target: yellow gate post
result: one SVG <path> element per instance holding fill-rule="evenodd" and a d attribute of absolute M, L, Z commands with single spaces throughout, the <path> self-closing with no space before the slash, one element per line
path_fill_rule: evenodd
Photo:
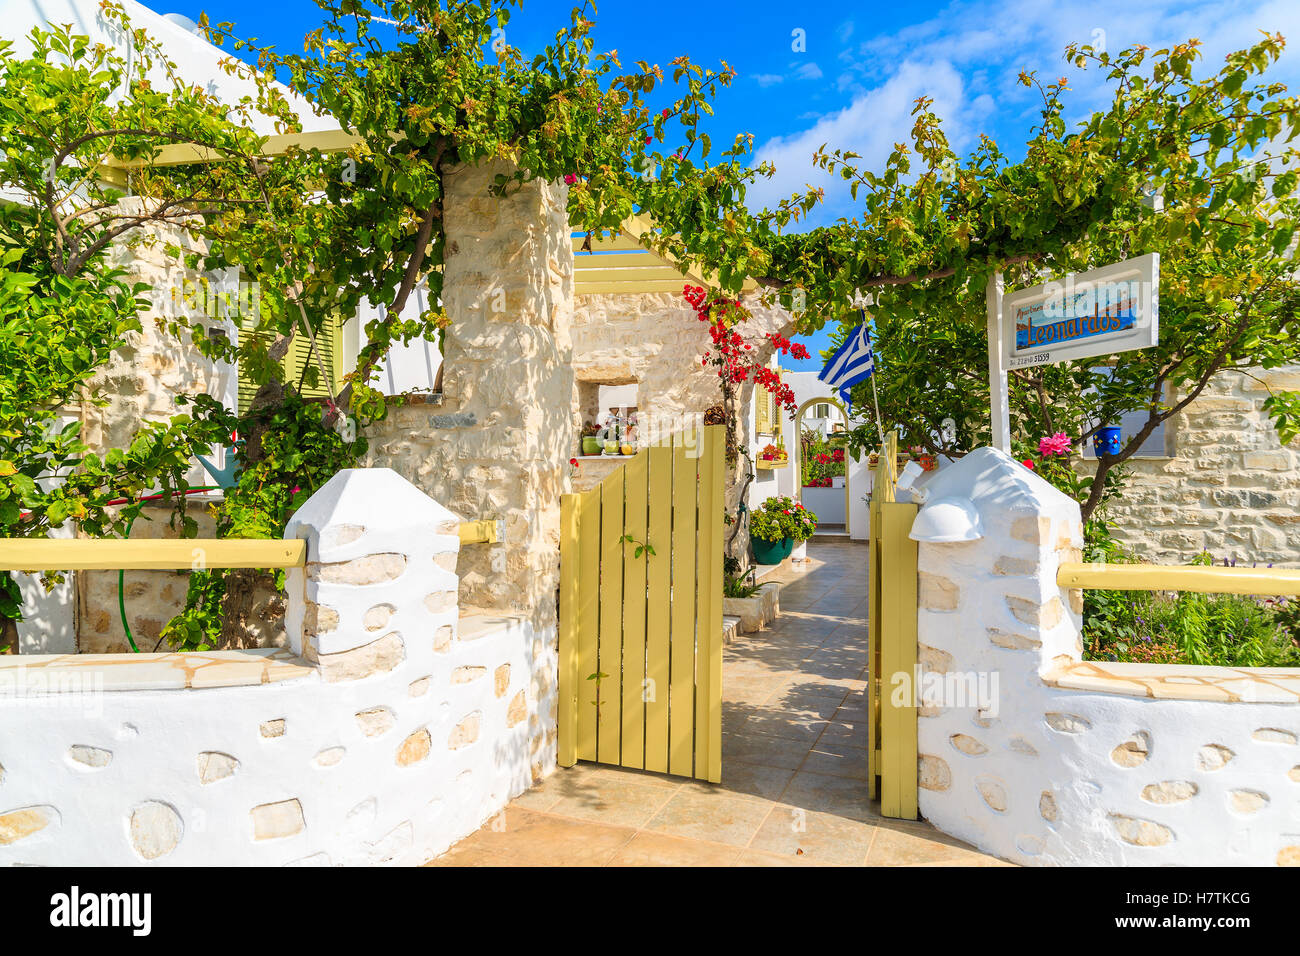
<path fill-rule="evenodd" d="M 867 707 L 868 747 L 868 797 L 880 799 L 883 816 L 914 820 L 917 815 L 917 745 L 915 669 L 917 653 L 917 544 L 908 537 L 918 506 L 896 502 L 897 461 L 897 432 L 891 432 L 879 453 L 870 508 L 868 594 L 869 629 Z M 909 692 L 895 700 L 895 675 L 901 675 L 901 688 Z"/>

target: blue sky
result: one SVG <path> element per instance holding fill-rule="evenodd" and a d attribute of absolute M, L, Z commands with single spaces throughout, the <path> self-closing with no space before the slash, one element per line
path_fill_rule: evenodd
<path fill-rule="evenodd" d="M 810 183 L 828 187 L 827 202 L 810 223 L 814 225 L 854 214 L 847 192 L 812 168 L 809 159 L 822 143 L 863 154 L 863 165 L 879 169 L 894 143 L 907 140 L 914 99 L 930 96 L 957 151 L 969 150 L 982 132 L 993 137 L 1012 158 L 1018 158 L 1037 115 L 1036 95 L 1015 82 L 1019 70 L 1039 70 L 1043 79 L 1070 76 L 1069 119 L 1080 119 L 1109 98 L 1100 76 L 1067 68 L 1061 53 L 1070 42 L 1100 44 L 1113 51 L 1139 43 L 1157 49 L 1195 36 L 1204 42 L 1203 70 L 1217 69 L 1225 53 L 1251 44 L 1262 30 L 1282 33 L 1295 42 L 1274 71 L 1277 78 L 1296 87 L 1300 74 L 1300 2 L 1296 0 L 1207 0 L 1200 2 L 1121 0 L 1008 0 L 941 3 L 824 1 L 804 5 L 773 1 L 711 2 L 606 0 L 598 5 L 596 48 L 617 50 L 625 65 L 642 59 L 665 66 L 683 52 L 705 66 L 725 60 L 740 73 L 731 88 L 721 93 L 708 131 L 715 143 L 729 144 L 737 132 L 753 132 L 757 158 L 774 161 L 778 173 L 749 196 L 755 206 L 771 204 Z M 223 0 L 219 3 L 147 0 L 153 10 L 235 21 L 239 32 L 287 49 L 300 50 L 302 35 L 319 24 L 318 10 L 310 0 Z M 507 40 L 527 53 L 537 52 L 567 20 L 574 0 L 530 0 L 507 26 Z M 814 360 L 789 364 L 820 369 L 819 350 L 827 347 L 825 332 L 806 339 Z"/>

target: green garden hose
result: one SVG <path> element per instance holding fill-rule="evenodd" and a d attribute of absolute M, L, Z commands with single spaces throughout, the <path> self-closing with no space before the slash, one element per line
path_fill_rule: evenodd
<path fill-rule="evenodd" d="M 124 587 L 125 569 L 119 569 L 118 582 L 118 600 L 120 617 L 127 640 L 133 653 L 140 653 L 127 620 Z M 172 492 L 170 496 L 185 495 L 215 490 L 220 490 L 220 486 L 200 486 L 198 487 L 188 487 L 180 491 Z M 128 520 L 124 537 L 129 538 L 136 514 Z M 169 495 L 154 495 L 139 499 L 140 501 L 153 500 L 169 496 Z M 124 501 L 116 503 L 127 503 Z"/>

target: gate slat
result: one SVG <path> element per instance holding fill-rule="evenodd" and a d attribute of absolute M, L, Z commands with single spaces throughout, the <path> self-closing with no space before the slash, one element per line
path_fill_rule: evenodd
<path fill-rule="evenodd" d="M 674 437 L 673 458 L 672 587 L 670 607 L 671 613 L 669 713 L 669 773 L 691 777 L 693 771 L 696 598 L 696 550 L 697 488 L 696 470 L 699 434 L 688 432 Z"/>
<path fill-rule="evenodd" d="M 599 486 L 577 496 L 578 552 L 578 573 L 577 642 L 575 650 L 577 658 L 576 689 L 573 693 L 577 700 L 577 730 L 576 747 L 578 760 L 597 760 L 596 683 L 587 679 L 598 668 L 599 601 L 601 522 L 601 491 Z"/>
<path fill-rule="evenodd" d="M 914 698 L 905 706 L 895 706 L 890 691 L 892 674 L 902 674 L 912 681 L 917 660 L 917 543 L 908 536 L 918 508 L 912 503 L 887 503 L 882 506 L 882 553 L 881 722 L 882 755 L 881 812 L 885 817 L 916 820 L 918 809 L 917 777 L 918 771 L 917 711 Z"/>
<path fill-rule="evenodd" d="M 562 495 L 561 500 L 561 549 L 558 642 L 559 659 L 558 742 L 557 763 L 563 767 L 571 767 L 577 762 L 577 696 L 579 665 L 578 653 L 580 576 L 578 565 L 580 546 L 578 519 L 579 497 L 574 495 Z"/>
<path fill-rule="evenodd" d="M 721 776 L 721 753 L 722 581 L 723 444 L 725 426 L 713 425 L 705 427 L 699 465 L 699 512 L 697 574 L 698 592 L 696 681 L 695 776 L 719 783 Z"/>
<path fill-rule="evenodd" d="M 620 763 L 620 715 L 621 647 L 624 557 L 624 468 L 619 468 L 601 481 L 600 592 L 598 671 L 605 676 L 591 682 L 599 685 L 599 705 L 597 709 L 597 758 L 601 763 Z"/>
<path fill-rule="evenodd" d="M 645 770 L 659 772 L 668 772 L 670 664 L 670 597 L 672 554 L 672 523 L 673 455 L 671 447 L 658 446 L 648 449 L 648 528 L 646 540 L 656 548 L 656 555 L 647 566 L 648 587 L 646 621 L 647 668 L 648 690 L 645 712 Z"/>
<path fill-rule="evenodd" d="M 625 467 L 625 503 L 624 530 L 633 540 L 623 544 L 624 573 L 622 651 L 622 733 L 621 764 L 627 767 L 644 768 L 646 645 L 646 589 L 648 564 L 655 560 L 645 551 L 638 559 L 634 551 L 647 542 L 648 463 L 646 454 L 637 454 Z"/>

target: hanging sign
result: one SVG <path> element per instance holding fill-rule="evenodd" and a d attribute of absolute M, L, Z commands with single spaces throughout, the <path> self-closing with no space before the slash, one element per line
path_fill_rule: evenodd
<path fill-rule="evenodd" d="M 1009 369 L 1106 355 L 1155 345 L 1158 340 L 1158 295 L 1159 255 L 1153 253 L 1004 295 L 1001 312 L 1004 367 Z"/>

